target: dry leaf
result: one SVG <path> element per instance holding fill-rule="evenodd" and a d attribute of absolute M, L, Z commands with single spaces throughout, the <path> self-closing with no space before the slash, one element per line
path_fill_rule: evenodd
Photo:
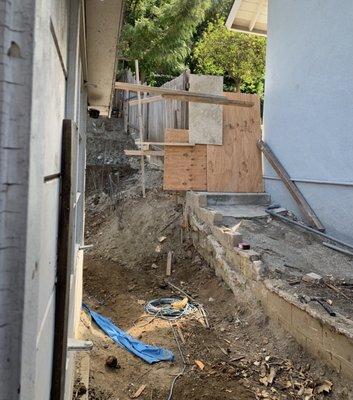
<path fill-rule="evenodd" d="M 322 384 L 317 388 L 317 393 L 330 393 L 332 389 L 333 383 L 331 381 L 325 380 L 324 380 Z"/>
<path fill-rule="evenodd" d="M 270 368 L 270 373 L 267 375 L 259 379 L 260 382 L 266 386 L 270 385 L 272 384 L 274 379 L 276 375 L 276 369 L 273 367 Z"/>
<path fill-rule="evenodd" d="M 200 370 L 203 370 L 205 367 L 204 363 L 202 361 L 198 360 L 194 360 L 195 364 L 199 367 Z"/>
<path fill-rule="evenodd" d="M 168 237 L 162 236 L 158 238 L 158 241 L 161 243 Z"/>

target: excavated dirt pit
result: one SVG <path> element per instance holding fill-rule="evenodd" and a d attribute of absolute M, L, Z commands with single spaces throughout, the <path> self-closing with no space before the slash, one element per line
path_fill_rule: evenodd
<path fill-rule="evenodd" d="M 173 271 L 169 281 L 183 290 L 203 304 L 207 312 L 210 328 L 204 326 L 201 319 L 191 316 L 177 322 L 186 341 L 180 345 L 188 364 L 184 374 L 176 381 L 172 399 L 298 399 L 325 398 L 340 399 L 349 398 L 349 390 L 340 376 L 305 354 L 297 344 L 282 332 L 275 333 L 256 304 L 249 305 L 232 293 L 201 258 L 185 238 L 182 245 L 180 225 L 183 197 L 165 193 L 157 188 L 148 192 L 147 198 L 127 198 L 119 201 L 113 206 L 108 206 L 106 197 L 102 197 L 103 205 L 98 201 L 90 202 L 86 243 L 92 243 L 96 246 L 85 256 L 84 273 L 84 302 L 94 310 L 112 319 L 115 324 L 147 343 L 161 346 L 172 350 L 176 357 L 175 362 L 149 365 L 117 346 L 84 314 L 81 319 L 83 336 L 93 341 L 94 347 L 91 353 L 89 399 L 131 399 L 141 385 L 147 385 L 139 399 L 167 399 L 172 381 L 182 368 L 182 361 L 169 322 L 155 318 L 150 323 L 144 311 L 144 303 L 150 299 L 175 295 L 165 284 L 166 253 L 173 250 Z M 116 355 L 120 369 L 111 369 L 104 364 L 110 355 Z M 332 391 L 328 394 L 317 394 L 325 380 L 333 382 Z M 202 371 L 195 363 L 195 359 L 201 361 L 205 366 Z M 162 236 L 167 237 L 161 244 L 158 239 Z"/>

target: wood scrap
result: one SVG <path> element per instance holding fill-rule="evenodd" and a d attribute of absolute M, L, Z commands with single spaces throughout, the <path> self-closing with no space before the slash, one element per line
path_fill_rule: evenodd
<path fill-rule="evenodd" d="M 151 156 L 164 157 L 164 151 L 152 150 L 124 150 L 125 155 L 130 156 Z"/>
<path fill-rule="evenodd" d="M 334 285 L 328 282 L 324 282 L 326 286 L 333 290 L 337 293 L 341 295 L 346 299 L 350 301 L 351 301 L 350 297 L 347 296 L 347 295 Z"/>
<path fill-rule="evenodd" d="M 181 340 L 184 345 L 186 342 L 185 338 L 179 325 L 175 326 L 177 327 L 177 331 Z"/>
<path fill-rule="evenodd" d="M 146 385 L 141 385 L 137 391 L 136 391 L 132 397 L 133 398 L 137 398 L 142 394 L 146 387 Z"/>
<path fill-rule="evenodd" d="M 169 251 L 167 257 L 166 274 L 166 276 L 170 277 L 169 276 L 171 275 L 172 265 L 172 253 L 173 252 Z"/>
<path fill-rule="evenodd" d="M 205 364 L 200 360 L 194 360 L 194 362 L 198 367 L 201 371 L 202 370 L 205 368 Z"/>

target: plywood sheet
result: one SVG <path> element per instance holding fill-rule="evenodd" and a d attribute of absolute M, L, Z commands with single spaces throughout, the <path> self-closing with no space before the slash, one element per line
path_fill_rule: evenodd
<path fill-rule="evenodd" d="M 223 106 L 214 104 L 189 103 L 189 135 L 190 143 L 199 144 L 222 144 L 222 110 Z M 190 87 L 190 91 L 211 94 L 223 95 L 223 77 L 206 75 L 197 75 L 191 74 L 189 78 Z"/>
<path fill-rule="evenodd" d="M 189 134 L 188 130 L 184 129 L 172 129 L 170 128 L 165 130 L 165 142 L 168 143 L 189 143 Z"/>
<path fill-rule="evenodd" d="M 206 182 L 207 174 L 206 170 L 207 166 L 207 145 L 186 146 L 165 146 L 164 169 L 164 190 L 206 190 L 207 186 Z M 181 130 L 169 129 L 166 131 L 165 142 L 188 142 L 188 137 L 189 135 L 187 130 Z"/>
<path fill-rule="evenodd" d="M 207 145 L 207 190 L 211 192 L 263 192 L 261 152 L 256 145 L 257 140 L 261 138 L 260 105 L 259 99 L 257 95 L 253 95 L 238 93 L 224 93 L 225 96 L 234 99 L 253 101 L 256 104 L 251 108 L 231 106 L 223 106 L 223 145 L 219 146 Z"/>

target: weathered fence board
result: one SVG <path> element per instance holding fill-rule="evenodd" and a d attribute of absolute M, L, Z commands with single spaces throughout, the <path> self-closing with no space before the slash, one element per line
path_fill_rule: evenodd
<path fill-rule="evenodd" d="M 145 136 L 144 140 L 149 141 L 164 142 L 164 133 L 166 128 L 188 129 L 188 103 L 186 102 L 174 100 L 163 100 L 155 102 L 143 104 L 143 119 Z M 189 74 L 186 70 L 184 73 L 163 85 L 163 87 L 168 88 L 184 90 L 188 89 Z M 127 103 L 124 115 L 125 120 L 125 126 L 136 127 L 138 126 L 138 120 L 137 107 L 134 105 L 128 105 Z M 136 82 L 134 77 L 130 70 L 126 74 L 125 82 L 134 83 Z M 130 92 L 130 98 L 135 97 L 134 93 Z"/>

